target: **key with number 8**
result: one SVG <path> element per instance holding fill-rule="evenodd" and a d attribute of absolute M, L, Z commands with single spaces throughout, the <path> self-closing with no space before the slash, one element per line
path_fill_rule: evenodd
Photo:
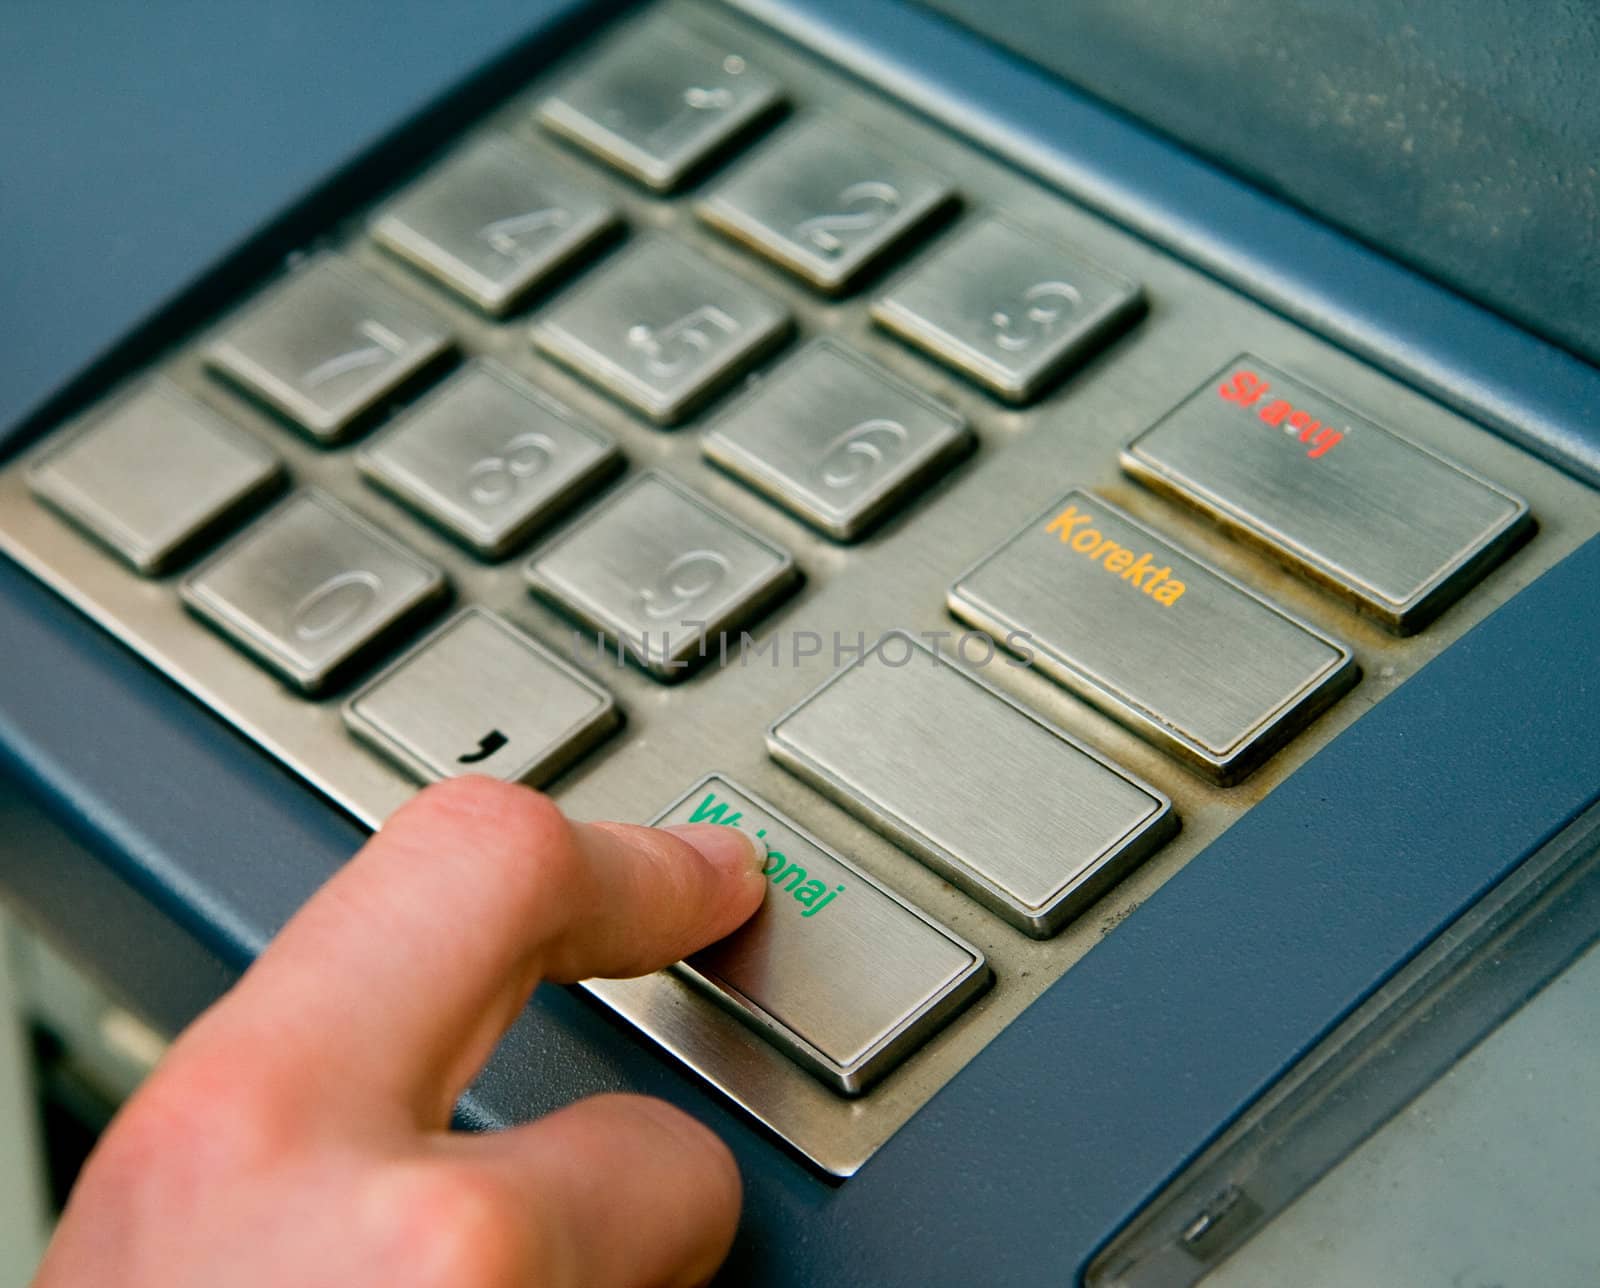
<path fill-rule="evenodd" d="M 408 505 L 485 559 L 502 557 L 621 468 L 621 456 L 614 441 L 542 392 L 497 364 L 481 361 L 468 365 L 358 452 L 358 464 L 369 481 Z"/>

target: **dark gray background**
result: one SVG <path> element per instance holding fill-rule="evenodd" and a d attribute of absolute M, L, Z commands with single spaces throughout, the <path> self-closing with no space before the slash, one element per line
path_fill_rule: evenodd
<path fill-rule="evenodd" d="M 1312 211 L 1593 362 L 1600 363 L 1600 3 L 1548 3 L 1537 0 L 1331 0 L 923 0 L 930 5 L 1262 186 Z"/>

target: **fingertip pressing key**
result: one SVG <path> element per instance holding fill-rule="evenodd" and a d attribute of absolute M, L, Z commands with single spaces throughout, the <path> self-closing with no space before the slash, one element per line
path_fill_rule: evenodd
<path fill-rule="evenodd" d="M 768 858 L 768 848 L 764 838 L 735 826 L 711 823 L 693 823 L 667 826 L 662 829 L 685 841 L 718 869 L 747 874 L 760 874 Z"/>

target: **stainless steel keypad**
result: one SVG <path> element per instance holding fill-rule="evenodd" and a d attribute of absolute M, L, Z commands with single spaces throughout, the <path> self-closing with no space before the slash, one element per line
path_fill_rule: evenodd
<path fill-rule="evenodd" d="M 674 424 L 788 334 L 792 320 L 783 305 L 729 272 L 660 238 L 644 238 L 543 314 L 533 334 L 540 348 L 656 422 Z"/>
<path fill-rule="evenodd" d="M 606 162 L 657 191 L 669 191 L 731 141 L 782 103 L 782 91 L 777 82 L 739 48 L 717 46 L 686 39 L 665 24 L 628 33 L 582 65 L 539 108 L 539 120 L 548 128 L 581 145 Z"/>
<path fill-rule="evenodd" d="M 491 315 L 504 315 L 536 286 L 617 225 L 617 211 L 599 191 L 567 179 L 545 158 L 524 144 L 492 136 L 454 155 L 392 201 L 371 225 L 374 239 Z"/>
<path fill-rule="evenodd" d="M 769 849 L 764 873 L 770 885 L 762 908 L 734 934 L 682 962 L 677 968 L 729 1009 L 842 1092 L 859 1095 L 924 1041 L 988 983 L 990 973 L 981 952 L 933 922 L 767 803 L 719 774 L 702 780 L 655 820 L 659 824 L 711 822 L 755 833 Z"/>
<path fill-rule="evenodd" d="M 152 362 L 152 370 L 333 504 L 271 511 L 198 570 L 190 613 L 176 583 L 142 576 L 87 542 L 94 522 L 29 488 L 28 465 L 57 446 L 0 463 L 0 547 L 352 817 L 374 826 L 415 793 L 419 780 L 465 767 L 542 782 L 575 817 L 645 819 L 711 772 L 740 809 L 795 833 L 778 848 L 807 872 L 774 886 L 803 932 L 848 928 L 858 908 L 811 886 L 836 861 L 978 950 L 994 972 L 988 992 L 878 1046 L 939 974 L 864 965 L 856 987 L 813 972 L 759 980 L 795 1029 L 734 1003 L 730 974 L 760 964 L 731 950 L 720 985 L 686 968 L 580 986 L 826 1171 L 848 1176 L 1105 934 L 1291 772 L 1316 773 L 1314 753 L 1492 610 L 1600 529 L 1600 507 L 1581 485 L 1160 249 L 1161 228 L 1138 239 L 938 127 L 935 100 L 917 116 L 717 3 L 655 0 L 603 44 L 532 78 L 414 182 L 316 234 L 318 255 Z M 1216 788 L 1125 727 L 1131 709 L 1081 701 L 1064 658 L 1114 663 L 1124 693 L 1187 719 L 1227 689 L 1159 618 L 1125 638 L 1128 621 L 1198 605 L 1200 578 L 1168 605 L 1187 549 L 1268 614 L 1223 614 L 1219 664 L 1284 671 L 1270 609 L 1353 652 L 1365 670 L 1358 691 L 1309 724 L 1301 707 L 1277 727 L 1285 741 L 1242 790 Z M 1328 599 L 1312 555 L 1374 589 L 1417 550 L 1354 542 L 1360 564 L 1333 557 L 1328 519 L 1360 510 L 1307 475 L 1302 531 L 1276 519 L 1293 464 L 1241 457 L 1252 434 L 1280 440 L 1321 472 L 1364 436 L 1388 461 L 1390 424 L 1406 442 L 1528 506 L 1484 546 L 1463 542 L 1398 630 L 1417 630 L 1445 590 L 1462 601 L 1433 626 L 1402 639 Z M 686 420 L 705 404 L 710 439 L 770 392 L 822 411 L 863 370 L 955 412 L 979 448 L 971 464 L 889 487 L 895 520 L 839 539 L 806 523 L 787 449 L 816 431 L 810 419 L 748 428 L 749 468 L 708 462 L 699 421 L 664 435 L 639 419 Z M 1109 527 L 1085 550 L 1049 535 L 1077 570 L 999 558 L 1029 589 L 1003 602 L 1039 628 L 1040 641 L 963 627 L 987 608 L 949 592 L 951 581 L 1069 488 L 1112 498 L 1143 533 L 1171 533 L 1174 559 L 1133 573 L 1152 594 L 1110 612 L 1090 611 L 1095 576 L 1138 598 Z M 513 155 L 619 212 L 616 251 L 591 242 L 504 297 L 529 319 L 506 322 L 487 279 L 554 246 L 550 205 L 491 209 L 468 156 L 509 183 Z M 529 388 L 553 422 L 613 440 L 640 474 L 610 493 L 577 486 L 562 527 L 532 494 L 549 482 L 537 441 L 490 440 L 497 407 L 520 426 Z M 1053 349 L 1081 321 L 1019 275 L 1044 248 L 1142 285 L 1151 316 L 1072 380 L 1052 385 L 1132 314 Z M 794 193 L 789 218 L 753 203 L 751 232 L 715 224 L 716 199 L 765 168 L 779 196 L 802 179 L 787 141 L 813 130 L 826 187 Z M 977 678 L 939 671 L 864 685 L 852 658 L 893 627 L 935 640 Z M 967 209 L 883 241 L 885 160 L 960 194 Z M 1244 373 L 1273 386 L 1225 423 L 1166 413 Z M 500 702 L 501 693 L 542 693 L 597 712 L 591 731 L 565 742 L 535 702 Z M 443 598 L 437 563 L 470 616 L 425 639 L 423 614 Z M 1291 571 L 1181 513 L 1172 497 L 1277 551 Z M 1157 811 L 1136 843 L 1095 845 L 1087 823 L 1133 827 L 1152 799 Z M 650 628 L 658 669 L 617 663 L 617 640 Z M 778 344 L 792 329 L 856 356 L 831 365 Z M 887 470 L 884 434 L 842 444 L 843 462 Z M 162 562 L 176 567 L 245 518 L 248 501 Z M 702 185 L 680 200 L 629 179 L 631 146 L 662 182 Z M 644 117 L 604 105 L 677 76 Z M 423 192 L 470 215 L 432 225 L 409 202 Z M 238 397 L 220 384 L 212 341 L 236 348 Z M 359 714 L 278 680 L 297 673 L 319 693 L 364 694 Z M 854 1037 L 829 1013 L 824 986 L 850 990 Z M 780 86 L 799 126 L 762 135 Z M 980 362 L 987 322 L 1022 344 Z M 1000 244 L 1005 253 L 921 297 L 916 294 Z M 698 665 L 689 683 L 658 684 L 667 657 Z M 614 737 L 593 686 L 613 693 L 627 725 Z M 64 445 L 119 405 L 115 397 L 62 431 Z M 464 355 L 461 378 L 432 379 L 452 341 Z M 464 472 L 488 487 L 482 514 L 457 491 Z M 852 959 L 871 964 L 901 941 L 887 931 Z M 536 597 L 513 550 L 531 540 Z M 413 215 L 414 256 L 387 216 Z M 1356 675 L 1352 665 L 1310 696 L 1321 702 Z M 1238 353 L 1262 354 L 1272 367 L 1223 368 Z M 806 587 L 767 616 L 800 568 Z M 642 603 L 684 623 L 664 635 Z M 699 60 L 695 74 L 670 71 L 683 48 Z M 788 708 L 769 752 L 760 731 Z M 370 427 L 366 453 L 338 445 Z M 906 985 L 901 1009 L 881 985 Z"/>
<path fill-rule="evenodd" d="M 610 638 L 619 652 L 665 682 L 681 679 L 696 665 L 720 655 L 722 633 L 754 622 L 764 609 L 792 586 L 798 574 L 792 556 L 668 477 L 651 472 L 614 493 L 598 508 L 533 557 L 526 569 L 534 590 Z"/>
<path fill-rule="evenodd" d="M 1030 402 L 1052 381 L 1123 327 L 1143 304 L 1138 286 L 1124 277 L 1031 233 L 993 217 L 977 220 L 958 232 L 873 305 L 874 320 L 1009 402 Z"/>
<path fill-rule="evenodd" d="M 378 278 L 325 253 L 315 257 L 236 318 L 205 350 L 208 365 L 279 411 L 320 442 L 336 442 L 349 433 L 359 419 L 449 350 L 453 341 L 444 325 Z"/>
<path fill-rule="evenodd" d="M 283 502 L 185 579 L 181 589 L 185 604 L 241 647 L 306 693 L 320 692 L 363 651 L 376 646 L 385 634 L 442 597 L 447 585 L 443 573 L 331 498 L 318 492 L 302 492 Z"/>
<path fill-rule="evenodd" d="M 270 449 L 164 381 L 156 380 L 139 386 L 68 437 L 54 442 L 33 464 L 28 475 L 34 493 L 87 530 L 139 572 L 150 575 L 165 571 L 219 528 L 282 484 L 283 464 Z"/>
<path fill-rule="evenodd" d="M 839 541 L 852 539 L 971 446 L 964 418 L 838 343 L 819 340 L 785 362 L 709 428 L 703 441 L 707 457 Z"/>
<path fill-rule="evenodd" d="M 1040 937 L 1051 935 L 1110 882 L 1167 838 L 1177 825 L 1168 799 L 1100 758 L 906 634 L 894 632 L 769 727 L 768 750 L 781 763 L 871 823 L 1022 931 Z"/>
<path fill-rule="evenodd" d="M 467 365 L 358 450 L 357 461 L 369 480 L 418 511 L 486 559 L 503 556 L 621 466 L 620 452 L 611 436 L 582 423 L 575 414 L 519 377 L 486 360 Z"/>
<path fill-rule="evenodd" d="M 619 721 L 612 695 L 520 630 L 483 609 L 468 609 L 457 615 L 356 694 L 344 707 L 344 717 L 356 735 L 424 783 L 475 772 L 538 786 L 612 731 Z"/>
<path fill-rule="evenodd" d="M 798 119 L 761 147 L 696 206 L 700 217 L 828 293 L 839 293 L 926 220 L 955 199 L 954 190 L 942 176 L 884 142 L 832 118 L 819 115 Z"/>

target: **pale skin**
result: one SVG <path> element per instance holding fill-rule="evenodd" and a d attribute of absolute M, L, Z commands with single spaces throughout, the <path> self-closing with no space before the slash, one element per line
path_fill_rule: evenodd
<path fill-rule="evenodd" d="M 647 974 L 732 931 L 758 907 L 765 887 L 753 845 L 739 830 L 703 824 L 667 829 L 569 822 L 546 796 L 486 779 L 463 779 L 429 788 L 407 805 L 300 910 L 233 990 L 188 1029 L 111 1126 L 78 1181 L 35 1288 L 258 1288 L 686 1288 L 707 1281 L 725 1257 L 738 1220 L 742 1187 L 731 1153 L 712 1132 L 674 1107 L 646 1097 L 611 1095 L 584 1100 L 527 1125 L 485 1136 L 450 1132 L 451 1108 L 539 981 Z"/>

